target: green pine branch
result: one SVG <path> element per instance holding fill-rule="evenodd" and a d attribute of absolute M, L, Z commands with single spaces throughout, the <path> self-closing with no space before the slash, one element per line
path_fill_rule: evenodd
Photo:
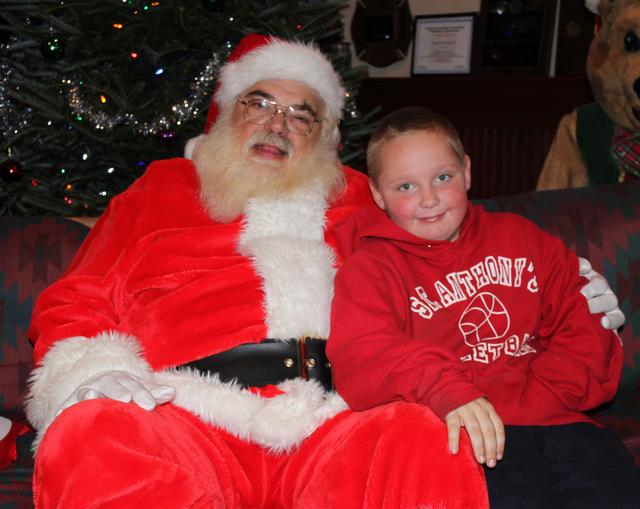
<path fill-rule="evenodd" d="M 248 32 L 269 33 L 278 37 L 315 42 L 333 60 L 351 97 L 346 106 L 352 109 L 359 85 L 366 76 L 362 69 L 352 69 L 334 52 L 334 45 L 343 41 L 341 13 L 346 3 L 340 0 L 263 0 L 257 3 L 244 0 L 163 0 L 154 7 L 147 0 L 0 0 L 0 65 L 11 70 L 8 86 L 0 91 L 0 137 L 0 165 L 7 160 L 9 150 L 22 171 L 22 178 L 0 173 L 0 215 L 62 214 L 67 215 L 95 214 L 103 210 L 111 198 L 132 183 L 152 160 L 181 156 L 186 140 L 201 133 L 215 83 L 209 83 L 201 103 L 191 105 L 199 115 L 168 127 L 169 139 L 159 137 L 160 126 L 154 124 L 149 135 L 141 135 L 130 122 L 97 128 L 94 121 L 105 113 L 112 122 L 121 113 L 133 114 L 139 125 L 157 122 L 161 115 L 172 119 L 171 106 L 182 103 L 214 54 L 223 62 L 234 45 Z M 354 167 L 363 166 L 365 144 L 377 113 L 346 111 L 341 125 L 342 139 L 340 157 Z M 62 80 L 69 80 L 79 90 L 81 116 L 74 115 L 69 105 L 69 85 Z M 62 41 L 58 53 L 42 44 L 54 37 Z M 159 68 L 166 70 L 163 76 L 153 74 Z M 117 22 L 124 24 L 121 30 L 112 25 Z"/>

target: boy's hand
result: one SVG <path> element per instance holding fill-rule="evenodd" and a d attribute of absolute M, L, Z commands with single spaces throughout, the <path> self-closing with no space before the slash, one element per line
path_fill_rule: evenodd
<path fill-rule="evenodd" d="M 502 459 L 504 452 L 505 438 L 504 425 L 490 402 L 485 398 L 478 398 L 448 413 L 445 419 L 448 431 L 449 449 L 452 454 L 457 454 L 459 450 L 459 442 L 460 428 L 464 426 L 470 439 L 475 456 L 478 462 L 492 468 L 496 466 L 498 460 Z"/>

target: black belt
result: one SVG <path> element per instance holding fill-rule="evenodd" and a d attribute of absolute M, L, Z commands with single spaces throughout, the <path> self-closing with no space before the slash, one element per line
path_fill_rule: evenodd
<path fill-rule="evenodd" d="M 328 390 L 332 390 L 332 376 L 331 367 L 325 355 L 326 340 L 321 339 L 305 338 L 300 340 L 293 339 L 285 340 L 266 339 L 259 343 L 253 343 L 243 344 L 226 351 L 201 359 L 183 365 L 194 368 L 202 372 L 217 373 L 222 381 L 226 382 L 235 380 L 240 384 L 247 387 L 252 386 L 257 387 L 273 384 L 277 384 L 285 380 L 300 377 L 304 379 L 316 379 Z"/>

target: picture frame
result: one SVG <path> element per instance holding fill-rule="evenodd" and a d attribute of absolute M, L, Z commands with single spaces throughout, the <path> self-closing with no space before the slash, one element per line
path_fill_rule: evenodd
<path fill-rule="evenodd" d="M 415 17 L 414 34 L 412 54 L 411 71 L 412 76 L 435 74 L 467 74 L 471 73 L 474 30 L 476 22 L 477 13 L 457 13 L 458 14 L 423 15 Z"/>
<path fill-rule="evenodd" d="M 554 27 L 559 2 L 555 0 L 537 0 L 533 1 L 509 0 L 498 2 L 494 0 L 481 0 L 474 43 L 472 70 L 472 74 L 492 74 L 513 75 L 517 74 L 548 75 L 551 58 Z"/>
<path fill-rule="evenodd" d="M 351 36 L 356 57 L 360 60 L 374 67 L 385 67 L 406 59 L 408 55 L 408 50 L 412 40 L 413 19 L 408 0 L 357 0 L 351 23 Z"/>

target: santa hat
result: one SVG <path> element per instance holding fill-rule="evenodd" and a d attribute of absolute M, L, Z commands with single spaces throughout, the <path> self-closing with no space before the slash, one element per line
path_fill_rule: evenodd
<path fill-rule="evenodd" d="M 345 93 L 338 75 L 325 55 L 314 45 L 293 41 L 285 41 L 269 36 L 254 34 L 249 34 L 240 41 L 219 73 L 216 89 L 209 109 L 205 126 L 206 134 L 217 118 L 220 107 L 232 102 L 245 90 L 258 81 L 272 79 L 284 79 L 300 81 L 316 91 L 324 102 L 330 115 L 337 119 L 341 118 Z"/>

